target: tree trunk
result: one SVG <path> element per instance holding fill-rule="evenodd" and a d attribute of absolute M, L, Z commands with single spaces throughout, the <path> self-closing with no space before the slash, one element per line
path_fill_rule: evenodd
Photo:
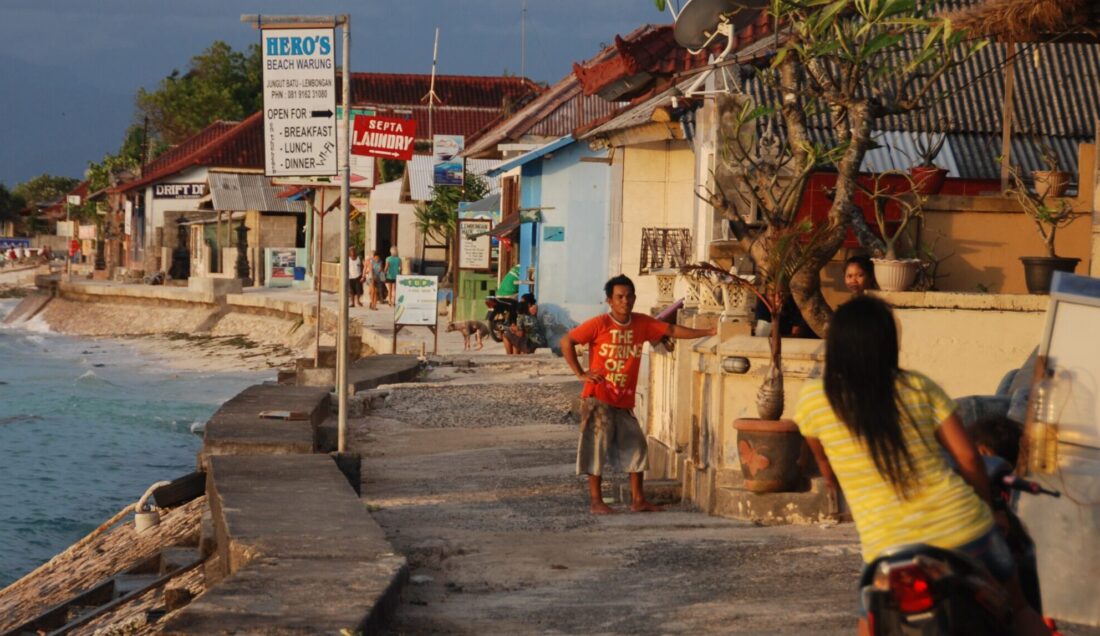
<path fill-rule="evenodd" d="M 782 302 L 780 298 L 776 303 L 777 293 L 771 301 L 778 306 L 772 311 L 771 331 L 769 337 L 771 356 L 771 366 L 764 381 L 758 391 L 757 396 L 757 406 L 759 418 L 766 420 L 778 420 L 782 415 L 784 404 L 784 381 L 782 369 L 782 342 L 780 326 L 780 321 L 782 313 Z"/>

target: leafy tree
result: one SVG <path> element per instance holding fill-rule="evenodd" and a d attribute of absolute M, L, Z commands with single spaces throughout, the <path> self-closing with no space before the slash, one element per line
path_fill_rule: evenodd
<path fill-rule="evenodd" d="M 416 205 L 415 210 L 417 228 L 425 238 L 429 238 L 451 245 L 451 239 L 457 230 L 458 206 L 460 202 L 473 202 L 483 198 L 489 194 L 489 185 L 486 179 L 480 175 L 466 171 L 464 174 L 465 186 L 438 186 L 432 188 L 432 197 L 429 201 Z M 448 251 L 448 272 L 452 269 L 453 254 Z"/>
<path fill-rule="evenodd" d="M 405 169 L 405 162 L 403 161 L 382 158 L 377 160 L 379 164 L 380 179 L 381 183 L 388 183 L 403 177 Z"/>
<path fill-rule="evenodd" d="M 18 185 L 12 190 L 14 194 L 30 204 L 46 203 L 56 200 L 73 189 L 79 183 L 79 179 L 52 175 L 45 173 Z"/>
<path fill-rule="evenodd" d="M 26 203 L 22 197 L 12 192 L 4 185 L 0 183 L 0 222 L 14 221 L 18 221 L 20 211 L 25 208 Z"/>
<path fill-rule="evenodd" d="M 867 151 L 876 146 L 871 134 L 880 119 L 926 109 L 950 93 L 951 87 L 942 77 L 986 44 L 952 28 L 951 20 L 934 13 L 939 7 L 937 0 L 769 0 L 764 11 L 776 27 L 775 54 L 755 72 L 765 91 L 761 104 L 745 94 L 721 95 L 716 101 L 719 151 L 715 160 L 714 191 L 706 193 L 705 199 L 728 218 L 735 237 L 757 265 L 757 294 L 771 310 L 777 326 L 786 297 L 793 296 L 802 315 L 817 334 L 825 336 L 832 313 L 820 290 L 820 271 L 840 249 L 849 230 L 875 253 L 885 253 L 885 245 L 868 227 L 862 211 L 853 201 L 860 189 L 859 170 Z M 810 175 L 820 171 L 836 172 L 836 185 L 828 192 L 832 202 L 822 223 L 812 223 L 798 215 Z M 761 418 L 775 419 L 782 410 L 783 396 L 780 337 L 771 340 L 773 364 L 757 398 Z"/>
<path fill-rule="evenodd" d="M 150 92 L 140 89 L 137 96 L 137 106 L 140 113 L 148 117 L 156 136 L 169 145 L 179 143 L 216 120 L 240 120 L 260 109 L 262 105 L 262 55 L 258 45 L 250 45 L 246 52 L 234 51 L 226 42 L 216 41 L 202 53 L 192 58 L 186 74 L 175 70 L 163 80 L 155 91 Z"/>
<path fill-rule="evenodd" d="M 870 229 L 853 196 L 859 191 L 859 169 L 867 151 L 877 146 L 870 135 L 882 118 L 924 110 L 946 97 L 952 89 L 943 75 L 968 59 L 988 42 L 968 39 L 965 32 L 953 29 L 950 19 L 935 14 L 941 5 L 933 0 L 772 0 L 766 10 L 778 28 L 776 53 L 758 75 L 766 90 L 766 102 L 758 104 L 739 94 L 718 99 L 720 152 L 715 171 L 716 190 L 707 199 L 730 219 L 736 235 L 760 266 L 779 240 L 802 221 L 796 218 L 808 179 L 816 171 L 835 171 L 837 178 L 827 216 L 818 229 L 823 233 L 808 250 L 803 266 L 785 282 L 764 274 L 763 279 L 777 285 L 781 296 L 792 294 L 805 319 L 820 336 L 827 332 L 831 311 L 820 291 L 820 271 L 839 250 L 849 229 L 874 253 L 884 253 L 885 245 Z M 748 211 L 756 208 L 765 223 L 756 227 Z M 823 140 L 812 128 L 821 128 L 827 138 Z"/>

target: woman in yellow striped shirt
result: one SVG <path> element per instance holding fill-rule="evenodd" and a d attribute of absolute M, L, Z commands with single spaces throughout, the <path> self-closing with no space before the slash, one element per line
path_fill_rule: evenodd
<path fill-rule="evenodd" d="M 894 317 L 888 305 L 875 297 L 860 296 L 839 307 L 828 330 L 824 378 L 806 382 L 793 416 L 812 451 L 829 486 L 843 488 L 860 536 L 864 561 L 868 563 L 888 548 L 917 542 L 966 552 L 984 562 L 992 574 L 1007 584 L 1016 603 L 1018 634 L 1049 634 L 1039 615 L 1028 607 L 1016 580 L 1013 558 L 999 530 L 994 525 L 989 484 L 978 453 L 955 413 L 955 404 L 929 377 L 898 367 L 898 340 Z M 954 458 L 959 471 L 952 470 L 943 455 L 944 450 Z M 866 622 L 861 617 L 860 632 L 866 633 Z"/>

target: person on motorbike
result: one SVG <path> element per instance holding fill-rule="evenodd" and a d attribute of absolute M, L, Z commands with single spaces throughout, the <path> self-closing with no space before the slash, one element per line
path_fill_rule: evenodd
<path fill-rule="evenodd" d="M 827 334 L 824 373 L 821 379 L 806 381 L 793 416 L 808 444 L 829 487 L 843 489 L 860 537 L 864 563 L 871 563 L 882 551 L 902 545 L 919 543 L 964 552 L 981 561 L 992 575 L 1007 585 L 1014 606 L 1014 634 L 1050 634 L 1040 617 L 1027 603 L 1021 591 L 1012 555 L 993 518 L 990 486 L 979 454 L 955 412 L 955 403 L 928 376 L 898 367 L 898 335 L 893 313 L 885 301 L 862 295 L 838 307 Z M 865 615 L 860 617 L 859 634 L 870 633 Z M 958 469 L 953 471 L 941 451 L 947 451 Z"/>

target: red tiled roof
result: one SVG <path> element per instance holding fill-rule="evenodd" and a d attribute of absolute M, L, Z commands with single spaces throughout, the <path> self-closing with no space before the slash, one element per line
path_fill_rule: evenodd
<path fill-rule="evenodd" d="M 201 131 L 193 135 L 182 142 L 168 149 L 144 167 L 144 174 L 152 174 L 182 158 L 205 146 L 231 129 L 239 123 L 234 121 L 223 121 L 219 120 L 210 124 Z"/>
<path fill-rule="evenodd" d="M 432 110 L 432 133 L 473 136 L 504 113 L 521 106 L 543 91 L 539 86 L 525 78 L 437 75 L 435 89 L 439 99 Z M 261 110 L 239 123 L 218 121 L 166 152 L 146 167 L 143 177 L 120 185 L 111 191 L 126 192 L 165 178 L 193 166 L 232 168 L 265 168 Z M 427 140 L 429 135 L 427 102 L 421 99 L 429 92 L 431 75 L 366 73 L 352 73 L 352 104 L 377 107 L 381 114 L 393 114 L 394 110 L 409 111 L 417 123 L 417 138 Z"/>
<path fill-rule="evenodd" d="M 469 157 L 482 156 L 495 151 L 497 144 L 520 140 L 524 135 L 534 135 L 548 137 L 559 137 L 570 134 L 593 121 L 604 119 L 616 111 L 625 102 L 610 102 L 582 90 L 581 81 L 574 71 L 563 78 L 514 114 L 504 113 L 472 139 L 467 139 L 467 149 L 464 155 Z M 616 38 L 616 42 L 630 42 L 669 27 L 642 25 L 623 38 Z M 608 46 L 583 65 L 593 66 L 616 58 L 619 54 L 618 46 Z"/>
<path fill-rule="evenodd" d="M 590 61 L 582 65 L 574 65 L 575 73 L 588 74 L 592 91 L 600 91 L 616 82 L 629 77 L 632 72 L 646 72 L 657 77 L 658 81 L 644 83 L 643 89 L 628 93 L 629 102 L 610 113 L 585 123 L 574 130 L 574 135 L 579 137 L 646 103 L 652 98 L 683 78 L 683 73 L 705 66 L 711 53 L 717 53 L 726 46 L 724 42 L 717 43 L 709 50 L 694 56 L 674 42 L 671 27 L 656 27 L 658 35 L 650 35 L 642 47 L 642 54 L 627 53 L 635 58 L 632 63 L 620 62 L 618 57 L 599 63 Z M 734 36 L 737 42 L 733 50 L 740 50 L 774 33 L 768 12 L 760 12 L 754 21 L 736 32 Z M 671 43 L 662 56 L 658 54 L 661 47 Z M 643 54 L 650 60 L 648 65 L 641 65 Z M 634 38 L 628 35 L 624 43 L 628 45 Z M 616 48 L 620 48 L 620 40 L 616 37 Z M 666 36 L 660 29 L 668 29 Z"/>
<path fill-rule="evenodd" d="M 264 112 L 258 111 L 241 122 L 222 128 L 228 122 L 217 122 L 178 145 L 179 151 L 169 151 L 172 155 L 162 161 L 163 156 L 147 166 L 143 176 L 136 180 L 121 184 L 110 191 L 117 192 L 126 192 L 160 180 L 194 166 L 263 169 L 265 163 L 262 125 Z"/>
<path fill-rule="evenodd" d="M 707 52 L 693 55 L 675 43 L 672 25 L 661 25 L 623 38 L 616 35 L 613 48 L 617 55 L 602 60 L 573 65 L 574 72 L 583 86 L 585 95 L 601 94 L 609 99 L 627 99 L 635 97 L 648 90 L 654 77 L 668 77 L 706 62 Z"/>
<path fill-rule="evenodd" d="M 450 134 L 471 137 L 502 116 L 515 111 L 543 92 L 542 88 L 526 78 L 507 77 L 436 75 L 435 91 L 438 98 L 432 110 L 432 134 Z M 394 111 L 411 111 L 411 117 L 417 121 L 417 139 L 429 140 L 427 95 L 431 85 L 431 75 L 421 74 L 352 73 L 352 104 L 376 107 L 381 114 L 394 115 Z"/>
<path fill-rule="evenodd" d="M 500 110 L 508 99 L 513 106 L 541 93 L 543 89 L 529 79 L 516 77 L 436 75 L 435 91 L 439 99 L 436 107 L 468 107 Z M 402 104 L 406 105 L 427 104 L 425 98 L 431 86 L 431 75 L 424 74 L 353 73 L 351 102 L 358 104 Z"/>

